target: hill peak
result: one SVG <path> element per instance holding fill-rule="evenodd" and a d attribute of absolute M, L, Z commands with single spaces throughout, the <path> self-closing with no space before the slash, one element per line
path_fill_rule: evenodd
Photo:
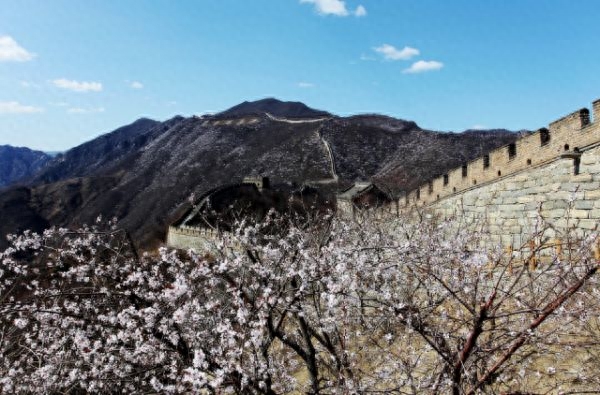
<path fill-rule="evenodd" d="M 233 117 L 257 114 L 268 113 L 274 116 L 290 118 L 314 118 L 332 116 L 327 112 L 311 108 L 301 102 L 283 101 L 273 98 L 266 98 L 261 100 L 251 101 L 245 101 L 216 115 L 223 117 Z"/>

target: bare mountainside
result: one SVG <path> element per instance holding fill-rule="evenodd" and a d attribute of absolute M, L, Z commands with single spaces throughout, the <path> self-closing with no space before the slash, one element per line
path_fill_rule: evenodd
<path fill-rule="evenodd" d="M 16 231 L 20 223 L 37 230 L 50 225 L 77 225 L 91 222 L 99 215 L 119 218 L 121 226 L 129 230 L 136 243 L 143 248 L 155 246 L 164 238 L 166 226 L 188 208 L 188 198 L 193 194 L 198 196 L 215 187 L 240 182 L 247 175 L 262 175 L 270 177 L 273 183 L 308 183 L 334 190 L 359 179 L 375 179 L 397 192 L 409 189 L 431 176 L 441 173 L 494 148 L 514 141 L 519 134 L 501 130 L 485 132 L 441 133 L 421 129 L 413 122 L 376 115 L 337 117 L 325 112 L 311 109 L 303 104 L 270 99 L 240 105 L 214 116 L 184 118 L 176 117 L 163 123 L 147 120 L 140 120 L 71 150 L 55 160 L 28 186 L 0 193 L 0 235 Z"/>
<path fill-rule="evenodd" d="M 40 170 L 51 160 L 51 156 L 43 152 L 33 150 L 23 147 L 15 147 L 7 145 L 0 145 L 0 188 L 28 178 Z"/>

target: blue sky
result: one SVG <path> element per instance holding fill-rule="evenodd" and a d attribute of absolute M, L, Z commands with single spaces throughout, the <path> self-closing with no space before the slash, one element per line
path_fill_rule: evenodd
<path fill-rule="evenodd" d="M 376 112 L 413 120 L 426 129 L 460 131 L 472 127 L 522 129 L 535 129 L 600 97 L 600 0 L 583 0 L 254 0 L 136 1 L 0 0 L 0 143 L 50 150 L 64 150 L 144 116 L 164 120 L 178 114 L 187 116 L 226 109 L 242 101 L 271 97 L 304 102 L 311 106 L 341 115 Z"/>

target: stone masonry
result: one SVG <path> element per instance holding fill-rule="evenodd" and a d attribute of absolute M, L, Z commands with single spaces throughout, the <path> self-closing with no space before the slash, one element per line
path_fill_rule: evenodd
<path fill-rule="evenodd" d="M 477 224 L 490 233 L 494 242 L 506 248 L 522 249 L 539 229 L 541 219 L 551 227 L 537 237 L 538 242 L 559 244 L 569 229 L 576 229 L 576 233 L 582 236 L 596 230 L 600 221 L 600 99 L 593 103 L 594 124 L 590 122 L 588 109 L 579 110 L 550 124 L 549 129 L 543 129 L 519 139 L 516 144 L 499 148 L 486 155 L 427 183 L 406 195 L 400 202 L 405 210 L 414 206 L 446 217 L 455 216 L 465 223 Z"/>

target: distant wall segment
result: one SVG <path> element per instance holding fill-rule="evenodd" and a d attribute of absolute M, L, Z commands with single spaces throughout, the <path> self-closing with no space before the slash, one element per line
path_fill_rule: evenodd
<path fill-rule="evenodd" d="M 217 230 L 183 226 L 175 227 L 177 226 L 170 226 L 167 235 L 167 245 L 174 248 L 185 249 L 193 249 L 197 251 L 212 251 L 218 238 Z"/>

